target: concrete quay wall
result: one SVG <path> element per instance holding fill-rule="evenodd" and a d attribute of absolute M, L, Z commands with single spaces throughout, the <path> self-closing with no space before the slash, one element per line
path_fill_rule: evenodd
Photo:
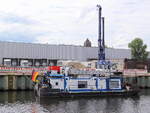
<path fill-rule="evenodd" d="M 31 80 L 31 75 L 0 75 L 0 91 L 16 90 L 33 90 L 33 82 Z"/>
<path fill-rule="evenodd" d="M 142 88 L 150 88 L 150 76 L 138 76 L 136 77 L 124 77 L 124 81 L 134 86 L 136 85 L 137 87 Z"/>
<path fill-rule="evenodd" d="M 18 90 L 33 90 L 33 86 L 34 86 L 32 81 L 31 79 L 31 75 L 0 75 L 0 91 Z M 135 85 L 140 88 L 150 88 L 150 76 L 124 76 L 124 82 L 126 82 L 130 84 L 135 86 Z"/>

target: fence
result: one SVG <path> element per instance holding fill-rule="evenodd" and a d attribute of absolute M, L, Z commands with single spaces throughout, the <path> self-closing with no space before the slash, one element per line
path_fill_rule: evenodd
<path fill-rule="evenodd" d="M 148 76 L 149 75 L 147 70 L 145 69 L 124 69 L 123 74 L 125 76 Z"/>
<path fill-rule="evenodd" d="M 41 74 L 45 73 L 48 69 L 48 67 L 41 67 L 43 68 L 39 67 L 40 68 L 36 67 L 0 67 L 0 74 L 4 73 L 3 74 L 5 73 L 9 74 L 7 73 L 11 74 L 9 73 L 14 74 L 24 74 L 31 75 L 33 70 L 37 71 Z"/>

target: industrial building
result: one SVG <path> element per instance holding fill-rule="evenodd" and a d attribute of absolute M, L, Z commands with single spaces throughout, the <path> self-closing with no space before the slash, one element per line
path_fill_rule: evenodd
<path fill-rule="evenodd" d="M 66 61 L 70 60 L 71 61 L 79 61 L 81 62 L 97 60 L 98 58 L 98 47 L 87 47 L 83 46 L 67 45 L 62 45 L 42 44 L 28 43 L 12 42 L 8 42 L 0 41 L 0 65 L 11 66 L 40 66 L 57 65 L 57 62 L 61 60 Z M 128 49 L 119 49 L 107 48 L 105 49 L 106 55 L 106 60 L 109 60 L 113 62 L 118 63 L 121 67 L 122 68 L 125 57 L 126 58 L 130 59 L 131 57 L 131 51 Z"/>
<path fill-rule="evenodd" d="M 1 40 L 0 45 L 0 64 L 2 65 L 21 66 L 39 66 L 56 65 L 58 60 L 65 60 L 80 61 L 84 61 L 97 60 L 98 56 L 98 48 L 96 47 L 89 47 L 70 45 L 60 45 L 42 44 L 25 43 L 11 42 L 2 42 Z M 109 60 L 116 60 L 128 58 L 131 58 L 131 55 L 130 50 L 126 49 L 116 49 L 106 48 L 106 59 Z"/>

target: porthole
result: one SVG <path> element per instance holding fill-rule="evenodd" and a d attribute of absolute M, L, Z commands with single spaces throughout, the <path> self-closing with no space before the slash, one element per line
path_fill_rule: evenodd
<path fill-rule="evenodd" d="M 55 85 L 58 86 L 58 82 L 56 82 Z"/>

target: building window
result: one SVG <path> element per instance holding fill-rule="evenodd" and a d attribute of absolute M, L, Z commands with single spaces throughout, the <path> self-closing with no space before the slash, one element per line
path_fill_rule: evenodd
<path fill-rule="evenodd" d="M 87 88 L 87 81 L 78 81 L 78 88 Z"/>
<path fill-rule="evenodd" d="M 18 60 L 16 59 L 12 59 L 12 63 L 11 61 L 12 65 L 13 66 L 17 66 L 18 64 Z"/>
<path fill-rule="evenodd" d="M 40 62 L 36 61 L 35 64 L 35 66 L 39 67 L 40 66 Z"/>
<path fill-rule="evenodd" d="M 11 59 L 4 59 L 4 66 L 11 66 Z"/>
<path fill-rule="evenodd" d="M 23 67 L 28 67 L 29 65 L 29 64 L 28 60 L 21 60 L 20 65 Z"/>
<path fill-rule="evenodd" d="M 46 66 L 47 64 L 48 63 L 44 62 L 43 61 L 42 66 Z"/>

